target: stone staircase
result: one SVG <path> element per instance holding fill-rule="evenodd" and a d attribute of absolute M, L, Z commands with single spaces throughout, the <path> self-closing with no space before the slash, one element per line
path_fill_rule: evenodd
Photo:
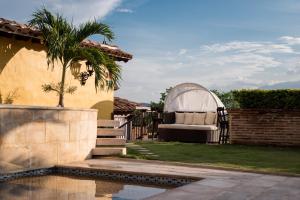
<path fill-rule="evenodd" d="M 118 129 L 119 125 L 120 125 L 118 121 L 110 120 L 98 120 L 97 125 L 97 132 L 96 147 L 92 150 L 93 157 L 102 156 L 122 155 L 126 155 L 126 150 L 125 143 L 126 145 L 126 140 L 124 137 L 125 130 L 123 129 Z"/>

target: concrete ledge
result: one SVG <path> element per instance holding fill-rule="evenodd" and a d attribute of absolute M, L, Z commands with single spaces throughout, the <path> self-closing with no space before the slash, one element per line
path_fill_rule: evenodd
<path fill-rule="evenodd" d="M 101 178 L 103 179 L 114 180 L 147 184 L 161 185 L 172 186 L 176 186 L 176 187 L 188 184 L 197 181 L 201 180 L 201 178 L 189 176 L 171 175 L 166 174 L 150 173 L 130 172 L 119 170 L 113 170 L 97 168 L 93 168 L 70 166 L 63 166 L 57 165 L 59 166 L 55 166 L 47 168 L 39 168 L 21 171 L 17 171 L 11 172 L 4 174 L 0 174 L 0 183 L 20 178 L 47 175 L 69 175 L 79 177 Z"/>
<path fill-rule="evenodd" d="M 48 167 L 59 164 L 76 161 L 82 161 L 91 157 L 91 150 L 96 146 L 97 128 L 97 110 L 91 109 L 58 108 L 54 107 L 26 106 L 4 105 L 0 105 L 0 156 L 1 160 L 0 165 L 0 173 L 7 172 L 17 169 L 29 169 L 43 167 Z"/>
<path fill-rule="evenodd" d="M 300 177 L 300 174 L 291 173 L 285 172 L 272 172 L 262 171 L 247 169 L 234 168 L 224 167 L 220 167 L 212 165 L 207 164 L 187 163 L 172 161 L 152 160 L 138 159 L 130 158 L 126 158 L 126 156 L 122 157 L 118 157 L 120 158 L 114 157 L 105 157 L 105 159 L 110 160 L 115 160 L 132 162 L 141 163 L 154 164 L 154 163 L 158 165 L 167 165 L 180 166 L 194 168 L 210 169 L 215 170 L 222 170 L 232 172 L 238 172 L 253 173 L 267 175 L 281 176 L 292 177 Z"/>
<path fill-rule="evenodd" d="M 4 104 L 0 104 L 0 109 L 7 109 L 5 108 L 14 109 L 22 109 L 39 110 L 50 110 L 67 111 L 71 110 L 78 111 L 83 111 L 98 112 L 98 110 L 96 109 L 90 109 L 80 108 L 64 107 L 55 107 L 39 106 L 35 106 L 19 105 Z"/>

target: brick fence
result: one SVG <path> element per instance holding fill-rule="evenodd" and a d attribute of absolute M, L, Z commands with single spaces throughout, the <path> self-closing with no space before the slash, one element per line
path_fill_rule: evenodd
<path fill-rule="evenodd" d="M 300 110 L 268 109 L 232 109 L 228 111 L 230 119 L 230 142 L 233 144 L 242 144 L 265 145 L 292 146 L 300 146 Z"/>

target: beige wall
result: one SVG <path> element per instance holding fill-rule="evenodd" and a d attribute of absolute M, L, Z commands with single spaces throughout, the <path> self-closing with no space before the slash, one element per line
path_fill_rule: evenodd
<path fill-rule="evenodd" d="M 46 93 L 42 91 L 42 84 L 54 82 L 55 83 L 59 82 L 61 78 L 61 65 L 56 64 L 54 68 L 47 65 L 46 53 L 42 45 L 28 41 L 22 41 L 0 36 L 0 91 L 5 96 L 12 91 L 17 90 L 17 96 L 14 101 L 14 104 L 21 105 L 57 106 L 58 102 L 58 96 L 54 93 Z M 113 91 L 99 91 L 96 93 L 94 85 L 94 75 L 89 78 L 85 86 L 81 86 L 79 81 L 76 77 L 80 71 L 85 71 L 86 67 L 83 62 L 76 67 L 69 69 L 66 78 L 66 84 L 78 87 L 74 95 L 66 94 L 65 97 L 65 107 L 88 108 L 94 108 L 99 110 L 98 118 L 109 119 L 113 110 Z"/>
<path fill-rule="evenodd" d="M 97 110 L 91 109 L 67 109 L 40 107 L 0 105 L 0 174 L 1 172 L 29 169 L 33 168 L 48 167 L 52 166 L 56 164 L 60 164 L 77 161 L 81 161 L 91 156 L 91 150 L 95 147 L 97 130 Z"/>

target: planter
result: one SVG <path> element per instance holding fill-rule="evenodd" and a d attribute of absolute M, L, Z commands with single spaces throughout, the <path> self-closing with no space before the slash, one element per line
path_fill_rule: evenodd
<path fill-rule="evenodd" d="M 4 171 L 9 171 L 29 169 L 44 167 L 49 167 L 60 164 L 77 161 L 81 161 L 91 156 L 90 152 L 95 146 L 97 130 L 97 110 L 48 107 L 28 106 L 0 105 L 0 173 Z"/>

